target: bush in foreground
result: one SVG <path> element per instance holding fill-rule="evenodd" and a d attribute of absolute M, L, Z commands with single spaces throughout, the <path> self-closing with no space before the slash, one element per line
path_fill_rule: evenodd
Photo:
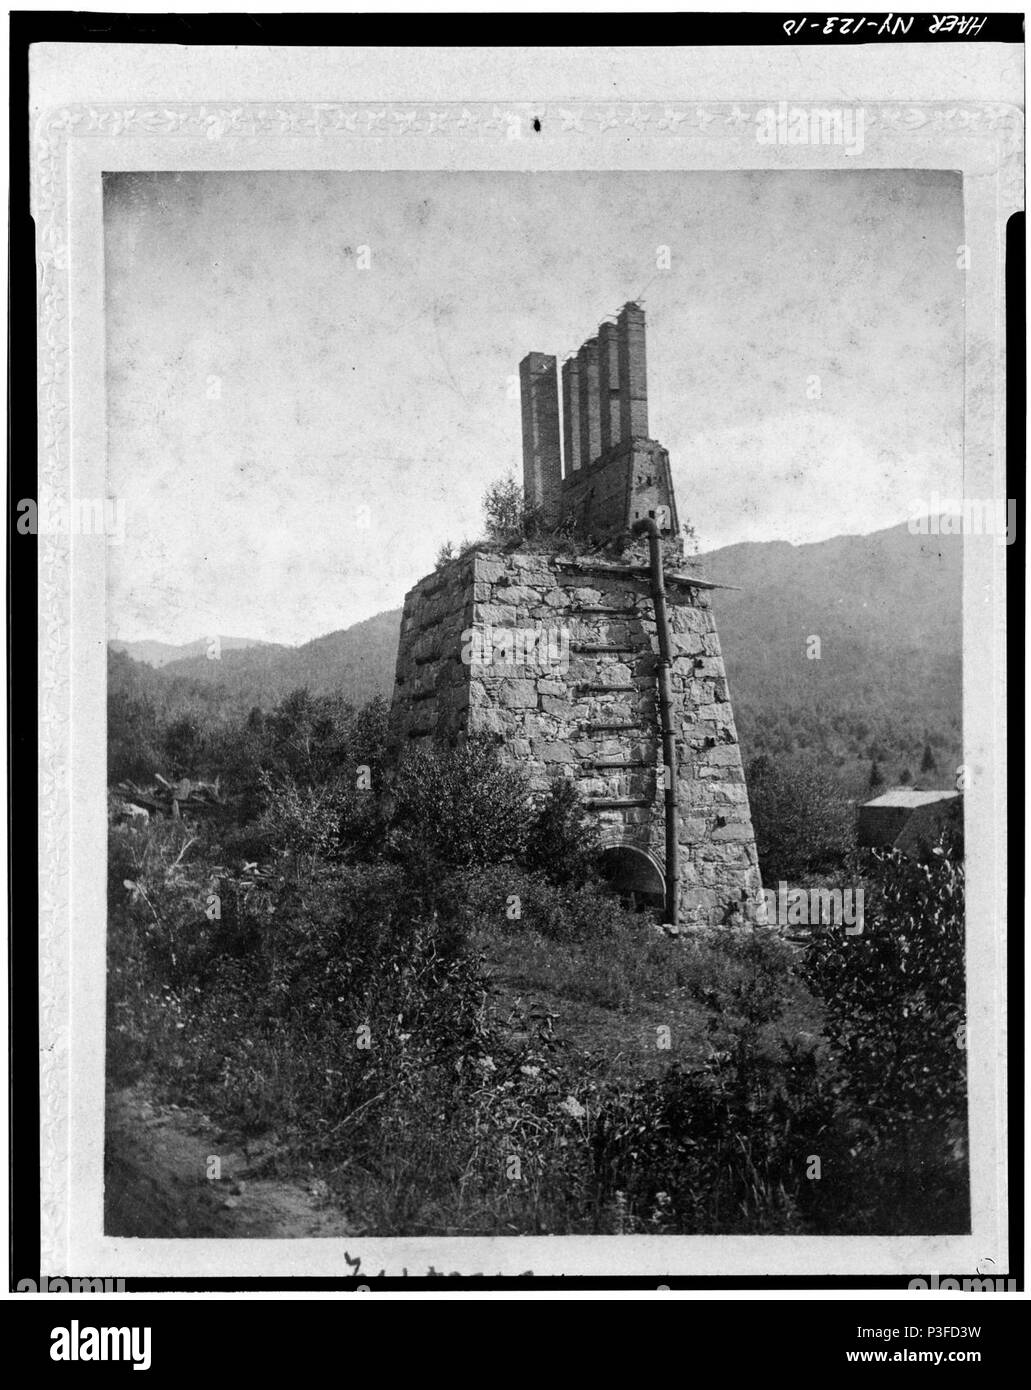
<path fill-rule="evenodd" d="M 237 864 L 214 832 L 174 822 L 112 827 L 110 869 L 110 1079 L 116 1085 L 144 1078 L 164 1097 L 194 1103 L 243 1136 L 273 1135 L 273 1161 L 286 1174 L 315 1165 L 350 1210 L 355 1229 L 385 1234 L 587 1232 L 891 1233 L 962 1229 L 965 1216 L 962 865 L 947 845 L 928 864 L 874 857 L 862 936 L 818 935 L 803 960 L 770 931 L 725 930 L 704 941 L 670 941 L 591 880 L 591 828 L 564 786 L 535 807 L 522 780 L 485 745 L 405 758 L 394 786 L 395 804 L 381 847 L 350 800 L 349 784 L 323 739 L 324 773 L 310 785 L 291 772 L 258 784 L 265 804 L 252 843 L 265 846 L 269 862 Z M 639 1083 L 522 1015 L 513 1025 L 491 1003 L 499 967 L 511 985 L 633 1016 L 659 998 L 696 1011 L 705 1051 Z M 827 1028 L 808 1027 L 806 984 L 821 998 Z"/>
<path fill-rule="evenodd" d="M 869 1165 L 863 1203 L 870 1227 L 880 1233 L 897 1230 L 895 1213 L 906 1212 L 917 1231 L 961 1231 L 969 1228 L 969 1198 L 966 1174 L 967 1132 L 964 869 L 956 842 L 945 836 L 925 862 L 893 852 L 875 854 L 862 936 L 826 931 L 813 938 L 802 968 L 809 987 L 825 1001 L 827 1039 L 842 1074 L 842 1100 L 851 1119 L 852 1145 L 857 1161 Z"/>

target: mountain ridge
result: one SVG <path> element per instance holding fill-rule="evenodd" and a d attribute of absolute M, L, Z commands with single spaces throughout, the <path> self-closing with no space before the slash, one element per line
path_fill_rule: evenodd
<path fill-rule="evenodd" d="M 908 542 L 914 539 L 905 522 L 896 526 L 869 533 L 846 533 L 819 541 L 795 542 L 779 539 L 737 542 L 692 556 L 693 564 L 700 566 L 699 574 L 730 589 L 743 589 L 740 571 L 742 561 L 759 554 L 798 557 L 810 552 L 853 542 L 864 543 L 873 538 L 905 536 Z M 204 656 L 211 637 L 201 637 L 185 643 L 177 644 L 151 639 L 126 640 L 110 638 L 108 645 L 112 650 L 125 652 L 131 659 L 157 668 Z M 389 616 L 400 615 L 400 609 L 387 609 L 372 615 L 347 628 L 337 629 L 294 645 L 258 638 L 244 638 L 219 635 L 222 651 L 264 647 L 285 653 L 298 652 Z M 921 537 L 921 547 L 939 547 L 942 540 L 955 543 L 956 537 Z M 716 567 L 711 573 L 706 569 L 710 564 Z M 731 582 L 735 574 L 739 582 Z"/>
<path fill-rule="evenodd" d="M 882 531 L 794 545 L 785 541 L 747 541 L 696 556 L 700 575 L 727 587 L 710 592 L 745 758 L 760 751 L 784 757 L 811 751 L 830 761 L 853 784 L 868 773 L 870 762 L 885 760 L 890 780 L 920 759 L 927 739 L 934 741 L 942 767 L 961 761 L 962 537 L 913 535 L 905 524 Z M 219 661 L 197 653 L 167 661 L 140 678 L 155 691 L 191 692 L 239 714 L 254 706 L 269 709 L 292 690 L 305 686 L 314 694 L 336 694 L 357 705 L 392 692 L 401 613 L 395 608 L 295 647 L 237 639 L 241 646 L 224 645 Z"/>
<path fill-rule="evenodd" d="M 204 637 L 182 644 L 176 644 L 150 639 L 129 640 L 119 639 L 108 639 L 108 649 L 126 653 L 131 659 L 158 669 L 177 661 L 199 656 L 205 656 L 211 643 L 216 639 L 222 651 L 244 649 L 254 647 L 279 647 L 283 645 L 261 639 L 241 638 L 219 634 L 215 637 Z"/>

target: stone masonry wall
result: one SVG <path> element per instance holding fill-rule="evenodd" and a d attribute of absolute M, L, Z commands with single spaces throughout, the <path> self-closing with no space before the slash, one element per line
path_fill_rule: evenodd
<path fill-rule="evenodd" d="M 402 745 L 448 745 L 472 733 L 496 738 L 504 756 L 525 769 L 535 790 L 543 791 L 555 776 L 572 778 L 599 822 L 603 845 L 635 848 L 664 870 L 664 806 L 655 676 L 657 641 L 646 567 L 639 548 L 617 563 L 594 557 L 562 557 L 543 552 L 498 554 L 480 550 L 458 558 L 415 586 L 405 599 L 391 727 L 393 739 Z M 700 586 L 668 577 L 668 603 L 675 654 L 672 675 L 678 759 L 681 919 L 688 926 L 757 921 L 761 913 L 762 893 L 744 777 L 722 657 L 707 593 Z"/>

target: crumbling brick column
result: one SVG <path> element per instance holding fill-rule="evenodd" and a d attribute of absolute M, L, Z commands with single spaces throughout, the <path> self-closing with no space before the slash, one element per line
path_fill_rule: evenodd
<path fill-rule="evenodd" d="M 580 388 L 580 440 L 581 466 L 586 467 L 599 457 L 601 450 L 601 417 L 599 393 L 598 339 L 593 338 L 584 343 L 578 352 Z"/>
<path fill-rule="evenodd" d="M 564 362 L 562 368 L 562 400 L 564 455 L 564 475 L 567 479 L 581 468 L 580 403 L 580 370 L 578 357 L 571 357 Z"/>
<path fill-rule="evenodd" d="M 619 353 L 619 342 L 616 325 L 606 322 L 600 326 L 598 340 L 600 425 L 600 450 L 602 454 L 621 441 L 622 435 Z"/>
<path fill-rule="evenodd" d="M 557 370 L 556 357 L 541 353 L 529 353 L 520 364 L 524 489 L 527 506 L 540 515 L 545 525 L 554 525 L 558 520 L 561 508 L 561 446 L 559 418 Z"/>
<path fill-rule="evenodd" d="M 619 392 L 621 423 L 621 438 L 625 441 L 635 438 L 648 439 L 645 331 L 645 312 L 635 303 L 627 303 L 620 312 L 617 321 L 619 364 Z"/>

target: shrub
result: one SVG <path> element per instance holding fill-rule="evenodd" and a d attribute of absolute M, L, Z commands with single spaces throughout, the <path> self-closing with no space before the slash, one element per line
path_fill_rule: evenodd
<path fill-rule="evenodd" d="M 833 1072 L 814 1038 L 789 1038 L 779 1031 L 791 989 L 791 954 L 771 932 L 721 932 L 719 940 L 703 950 L 692 990 L 709 1008 L 710 1055 L 704 1066 L 692 1070 L 675 1063 L 664 1075 L 630 1088 L 616 1087 L 598 1115 L 593 1144 L 599 1200 L 621 1232 L 644 1231 L 787 1233 L 819 1225 L 823 1189 L 806 1174 L 811 1155 L 831 1163 L 841 1147 L 834 1130 L 837 1106 Z"/>
<path fill-rule="evenodd" d="M 131 942 L 145 958 L 155 977 L 173 984 L 193 973 L 195 960 L 206 953 L 214 919 L 207 915 L 212 893 L 216 893 L 219 884 L 207 862 L 192 852 L 198 845 L 198 832 L 182 822 L 160 819 L 146 825 L 122 824 L 111 828 L 108 877 L 109 907 L 113 910 L 116 923 L 124 928 L 123 946 Z"/>
<path fill-rule="evenodd" d="M 127 824 L 110 826 L 108 869 L 108 1072 L 112 1080 L 131 1081 L 150 1067 L 160 1065 L 178 1042 L 182 990 L 205 971 L 213 956 L 246 930 L 231 895 L 227 895 L 207 859 L 197 854 L 200 845 L 197 833 L 181 822 L 160 820 L 144 825 Z M 217 902 L 217 915 L 208 916 Z"/>
<path fill-rule="evenodd" d="M 621 905 L 600 883 L 554 883 L 540 870 L 530 870 L 514 863 L 469 866 L 455 873 L 439 886 L 441 897 L 451 902 L 458 918 L 467 930 L 496 928 L 510 933 L 534 933 L 551 941 L 582 945 L 607 943 L 628 930 L 638 943 L 656 934 L 649 918 Z"/>
<path fill-rule="evenodd" d="M 575 784 L 571 779 L 558 777 L 553 781 L 530 826 L 522 860 L 528 868 L 542 870 L 553 883 L 584 884 L 595 871 L 596 855 L 594 820 L 585 809 Z"/>
<path fill-rule="evenodd" d="M 843 1077 L 843 1096 L 853 1116 L 854 1146 L 868 1166 L 866 1222 L 877 1229 L 897 1230 L 900 1211 L 916 1232 L 966 1229 L 969 1218 L 966 1179 L 965 923 L 963 866 L 955 843 L 944 837 L 925 863 L 894 852 L 872 854 L 874 877 L 865 903 L 863 935 L 851 936 L 830 930 L 817 933 L 808 948 L 803 969 L 809 985 L 825 1002 L 827 1037 Z"/>
<path fill-rule="evenodd" d="M 846 1067 L 850 1091 L 859 1105 L 888 1129 L 904 1128 L 914 1121 L 956 1112 L 964 1105 L 965 1057 L 963 1045 L 965 1010 L 964 955 L 965 929 L 962 865 L 942 843 L 926 863 L 892 852 L 872 854 L 879 878 L 864 907 L 864 933 L 853 937 L 829 928 L 815 934 L 804 959 L 808 984 L 825 1000 L 827 1035 Z"/>
<path fill-rule="evenodd" d="M 394 857 L 404 860 L 414 872 L 431 872 L 436 865 L 451 867 L 518 859 L 524 849 L 532 820 L 527 784 L 523 772 L 501 762 L 494 748 L 475 738 L 457 748 L 445 751 L 410 750 L 401 760 L 392 789 L 393 803 L 388 834 L 388 849 Z"/>
<path fill-rule="evenodd" d="M 537 990 L 622 1011 L 645 999 L 667 994 L 676 985 L 679 954 L 674 943 L 656 933 L 650 918 L 622 906 L 600 884 L 555 884 L 539 871 L 528 871 L 515 864 L 470 867 L 454 875 L 440 887 L 469 938 L 488 952 L 491 964 L 522 989 Z"/>
<path fill-rule="evenodd" d="M 853 812 L 837 784 L 812 760 L 801 758 L 780 765 L 763 755 L 750 762 L 746 777 L 752 821 L 763 880 L 768 886 L 839 866 L 854 846 Z"/>
<path fill-rule="evenodd" d="M 675 1063 L 663 1076 L 610 1099 L 598 1115 L 593 1146 L 599 1205 L 618 1212 L 618 1233 L 641 1231 L 693 1233 L 790 1233 L 806 1231 L 822 1192 L 806 1175 L 810 1155 L 828 1156 L 828 1131 L 834 1116 L 834 1098 L 815 1049 L 784 1043 L 780 1057 L 754 1057 L 741 1044 L 692 1072 Z"/>

